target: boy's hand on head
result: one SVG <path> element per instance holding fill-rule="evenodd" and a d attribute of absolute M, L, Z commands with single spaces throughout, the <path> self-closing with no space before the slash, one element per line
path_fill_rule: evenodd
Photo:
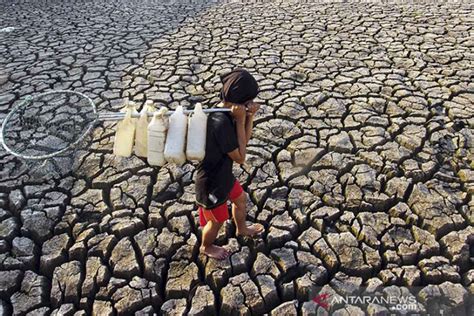
<path fill-rule="evenodd" d="M 260 105 L 259 104 L 255 102 L 251 102 L 247 107 L 247 116 L 252 116 L 260 109 Z"/>
<path fill-rule="evenodd" d="M 231 113 L 235 119 L 236 121 L 240 122 L 245 121 L 246 115 L 246 109 L 244 106 L 238 105 L 232 105 L 231 109 Z"/>

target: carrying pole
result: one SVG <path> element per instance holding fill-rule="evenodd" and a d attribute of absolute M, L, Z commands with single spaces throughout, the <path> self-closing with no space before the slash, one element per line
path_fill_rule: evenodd
<path fill-rule="evenodd" d="M 101 121 L 118 121 L 124 119 L 125 115 L 125 112 L 110 112 L 108 113 L 100 113 L 98 116 L 98 120 Z M 232 110 L 228 108 L 214 108 L 212 109 L 204 109 L 203 111 L 204 113 L 223 112 L 229 112 Z M 139 118 L 141 114 L 139 113 L 132 113 L 132 118 Z M 183 113 L 185 114 L 189 114 L 194 112 L 194 110 L 184 110 Z M 147 112 L 148 117 L 152 117 L 154 114 L 154 112 Z M 169 111 L 164 114 L 168 115 L 171 115 L 175 112 L 173 111 Z"/>

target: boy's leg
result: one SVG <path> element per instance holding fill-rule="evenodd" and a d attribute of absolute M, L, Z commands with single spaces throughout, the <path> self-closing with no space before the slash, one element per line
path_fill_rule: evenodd
<path fill-rule="evenodd" d="M 253 224 L 247 227 L 246 220 L 247 213 L 246 210 L 246 202 L 247 198 L 245 192 L 242 191 L 238 197 L 234 199 L 231 199 L 232 203 L 232 212 L 235 224 L 236 224 L 236 235 L 239 235 L 252 237 L 261 233 L 264 229 L 263 225 L 259 224 Z"/>
<path fill-rule="evenodd" d="M 200 252 L 210 257 L 217 259 L 224 259 L 230 254 L 225 248 L 213 244 L 217 237 L 219 230 L 223 223 L 210 220 L 206 224 L 203 229 L 202 238 L 202 244 L 200 248 Z"/>
<path fill-rule="evenodd" d="M 244 231 L 246 227 L 246 196 L 244 192 L 242 192 L 239 197 L 233 200 L 232 201 L 232 214 L 236 227 L 236 231 L 238 236 L 242 231 Z"/>
<path fill-rule="evenodd" d="M 199 207 L 200 224 L 203 229 L 202 234 L 202 243 L 200 248 L 200 252 L 210 257 L 221 260 L 226 258 L 229 254 L 228 250 L 222 247 L 213 244 L 217 237 L 219 230 L 224 222 L 229 218 L 228 210 L 226 202 L 214 209 L 208 210 Z"/>

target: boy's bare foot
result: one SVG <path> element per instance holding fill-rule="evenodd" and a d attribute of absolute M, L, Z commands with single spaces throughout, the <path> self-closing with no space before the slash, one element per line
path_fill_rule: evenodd
<path fill-rule="evenodd" d="M 207 247 L 200 246 L 200 252 L 203 254 L 207 255 L 208 257 L 213 258 L 218 260 L 222 260 L 226 258 L 230 255 L 229 251 L 223 247 L 218 246 L 214 245 L 211 245 Z"/>
<path fill-rule="evenodd" d="M 256 223 L 249 226 L 246 226 L 245 229 L 236 232 L 236 235 L 239 236 L 254 237 L 260 234 L 264 231 L 264 226 L 260 224 Z"/>

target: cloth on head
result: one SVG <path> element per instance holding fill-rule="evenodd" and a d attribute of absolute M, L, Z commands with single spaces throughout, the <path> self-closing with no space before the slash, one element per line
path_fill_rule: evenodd
<path fill-rule="evenodd" d="M 225 75 L 221 76 L 221 79 L 223 86 L 221 90 L 220 95 L 221 100 L 238 104 L 242 104 L 246 102 L 255 98 L 259 92 L 258 84 L 253 76 L 247 71 L 243 69 L 236 69 Z"/>

